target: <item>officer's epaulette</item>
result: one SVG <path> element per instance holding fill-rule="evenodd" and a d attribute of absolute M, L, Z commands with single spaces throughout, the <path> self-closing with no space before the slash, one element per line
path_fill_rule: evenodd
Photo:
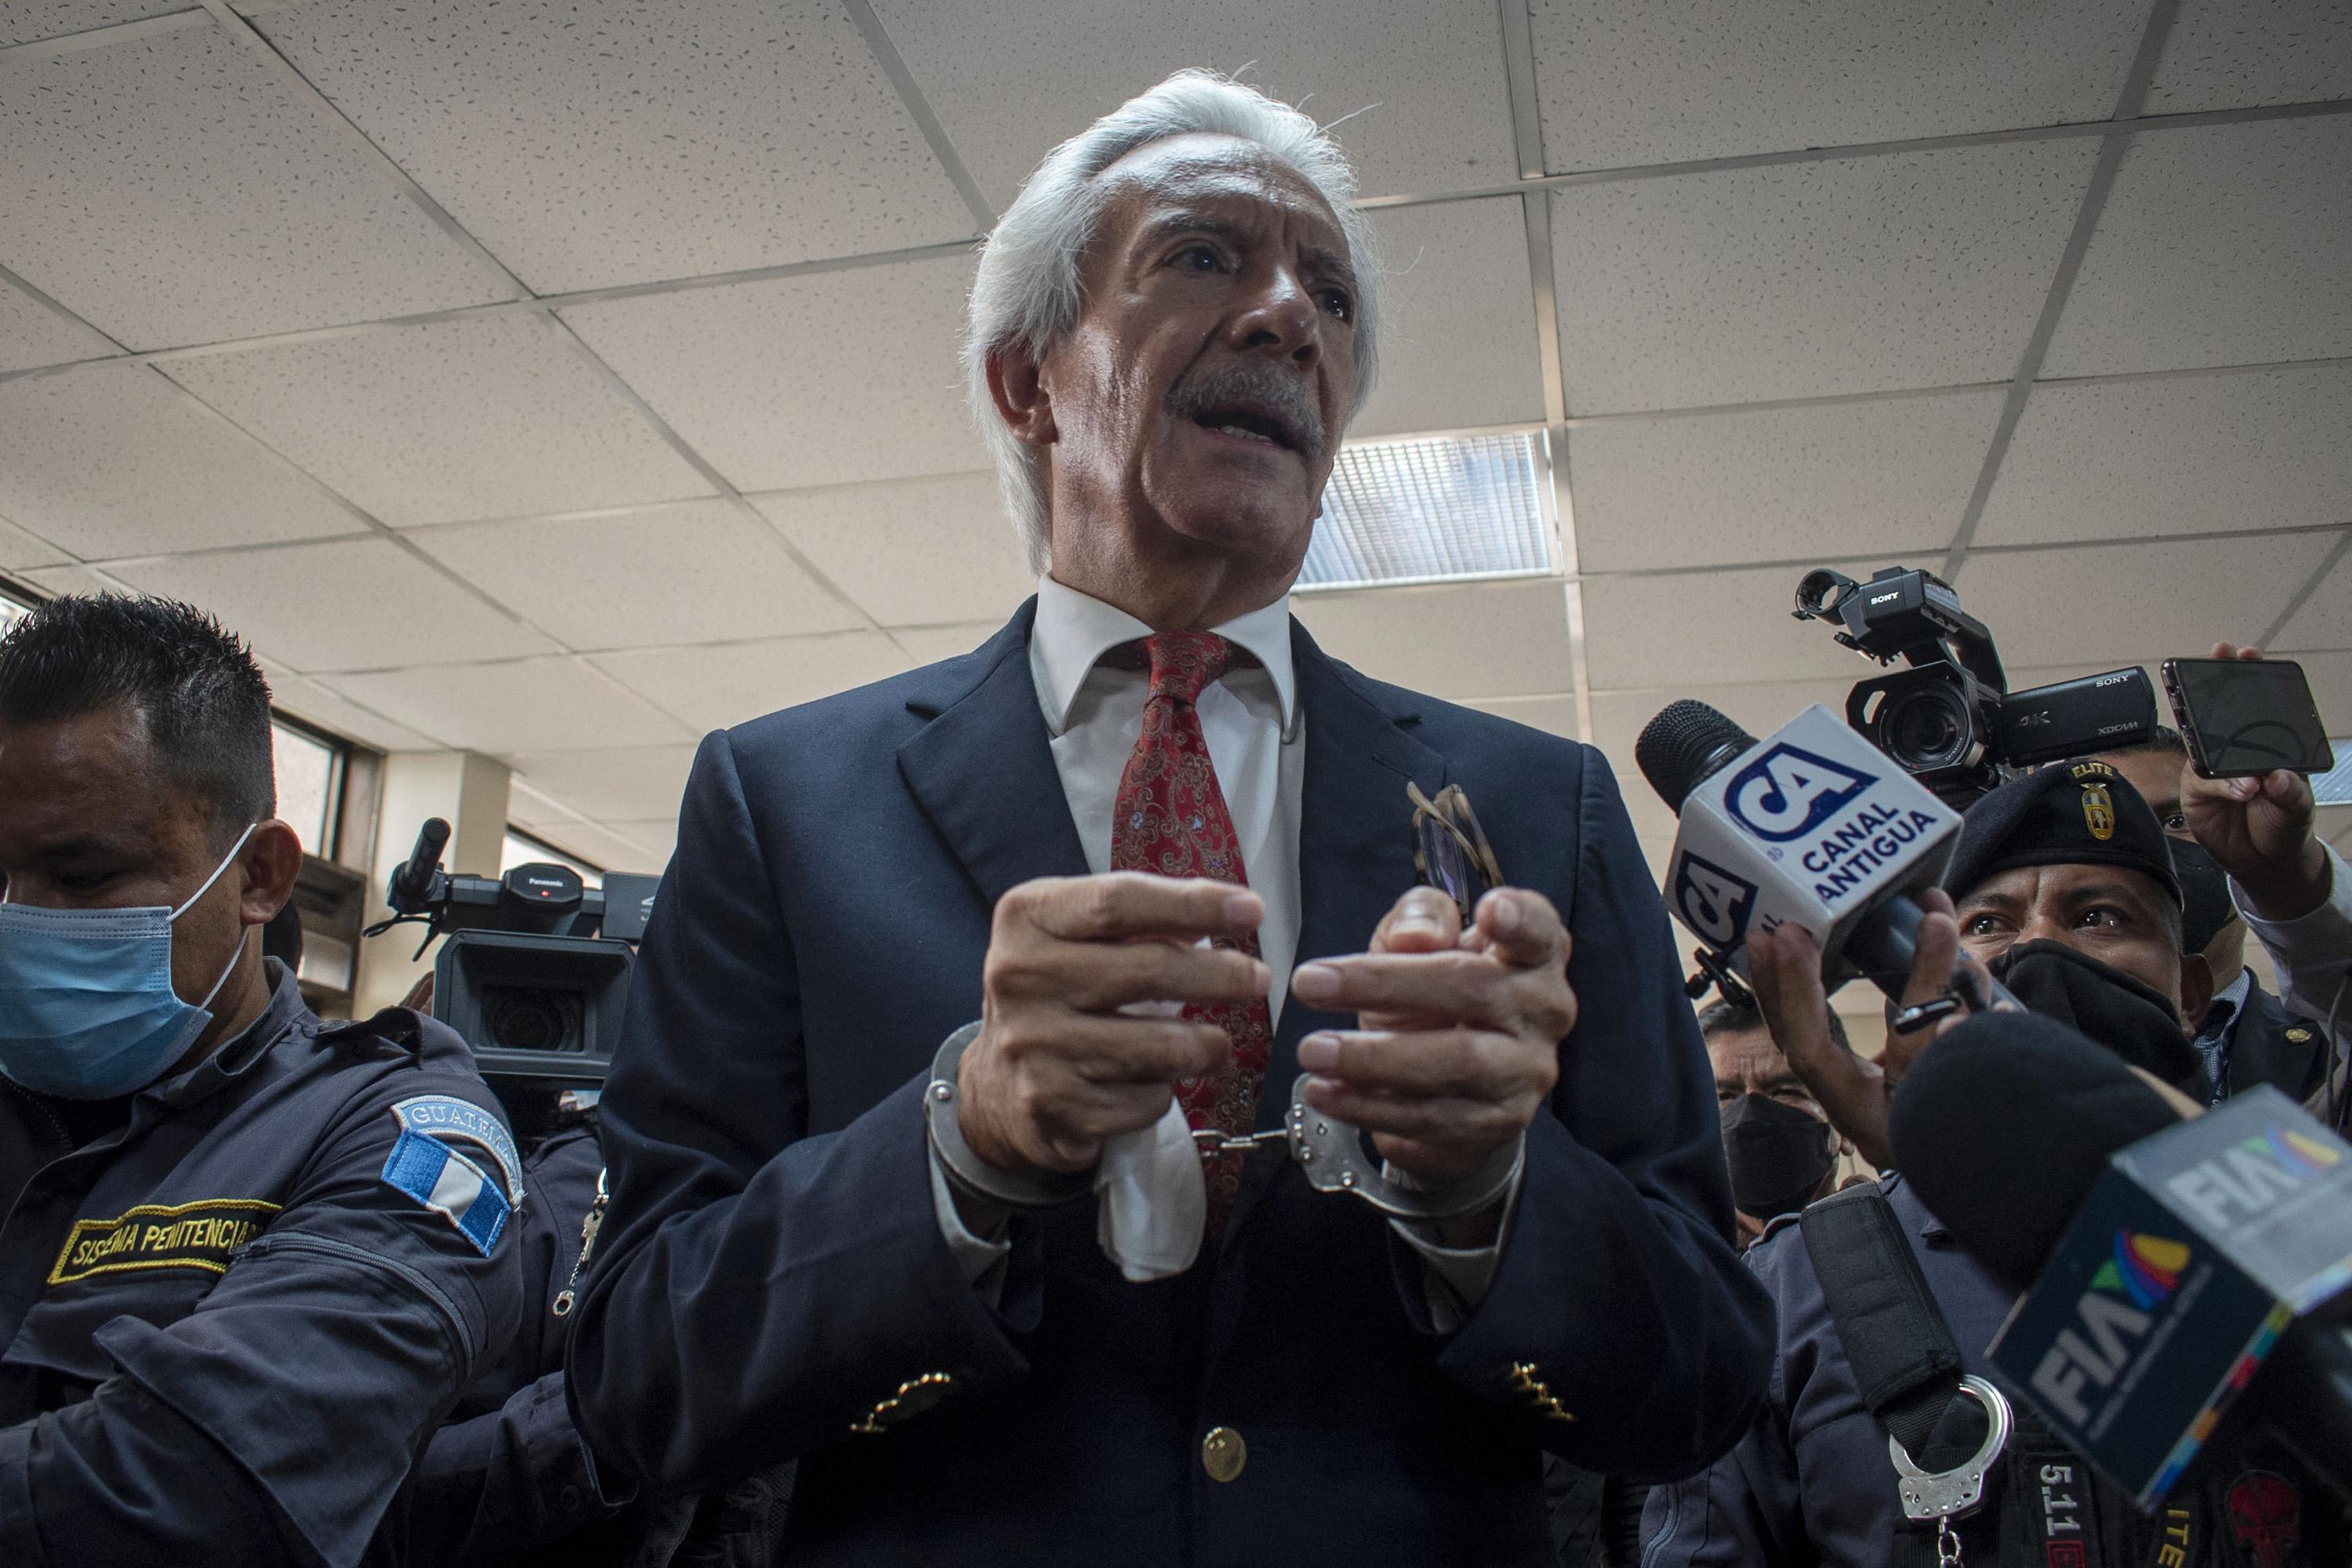
<path fill-rule="evenodd" d="M 1790 1212 L 1774 1216 L 1768 1224 L 1755 1245 L 1759 1245 L 1782 1231 L 1798 1224 L 1801 1218 L 1801 1213 Z"/>

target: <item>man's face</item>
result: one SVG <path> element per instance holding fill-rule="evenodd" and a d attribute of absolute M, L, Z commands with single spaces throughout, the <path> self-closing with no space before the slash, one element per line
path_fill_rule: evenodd
<path fill-rule="evenodd" d="M 1192 134 L 1150 142 L 1097 176 L 1112 188 L 1083 265 L 1084 305 L 1075 328 L 1045 352 L 1037 376 L 1051 420 L 1029 438 L 1050 440 L 1056 532 L 1117 517 L 1154 533 L 1152 550 L 1193 548 L 1294 572 L 1303 556 L 1352 403 L 1356 372 L 1357 286 L 1340 225 L 1313 187 L 1252 143 L 1223 135 Z"/>
<path fill-rule="evenodd" d="M 2096 759 L 2114 768 L 2148 804 L 2166 833 L 2174 837 L 2190 838 L 2180 802 L 2183 759 L 2172 753 L 2142 751 L 2125 753 L 2100 754 Z"/>
<path fill-rule="evenodd" d="M 1955 900 L 1963 949 L 1989 963 L 2015 944 L 2042 940 L 2056 941 L 2143 982 L 2179 1007 L 2183 992 L 2183 963 L 2174 929 L 2168 921 L 2168 896 L 2152 876 L 2131 868 L 2095 864 L 2019 867 L 1995 874 Z"/>
<path fill-rule="evenodd" d="M 1719 1110 L 1744 1095 L 1752 1094 L 1785 1104 L 1826 1125 L 1829 1117 L 1771 1040 L 1769 1029 L 1759 1027 L 1751 1029 L 1719 1029 L 1706 1038 L 1716 1078 Z M 1742 1250 L 1763 1234 L 1768 1221 L 1735 1208 L 1736 1237 Z M 1836 1178 L 1834 1167 L 1824 1186 Z"/>
<path fill-rule="evenodd" d="M 1751 1029 L 1724 1029 L 1708 1036 L 1706 1044 L 1716 1078 L 1719 1108 L 1744 1095 L 1754 1094 L 1791 1106 L 1820 1121 L 1827 1121 L 1827 1115 L 1771 1039 L 1769 1030 L 1759 1027 Z"/>
<path fill-rule="evenodd" d="M 144 720 L 133 707 L 123 705 L 78 718 L 26 727 L 0 726 L 0 862 L 9 903 L 68 910 L 181 905 L 205 882 L 228 848 L 203 805 L 165 776 L 153 755 Z M 173 923 L 172 963 L 173 988 L 184 1001 L 200 1002 L 231 963 L 247 925 L 247 880 L 233 867 Z"/>

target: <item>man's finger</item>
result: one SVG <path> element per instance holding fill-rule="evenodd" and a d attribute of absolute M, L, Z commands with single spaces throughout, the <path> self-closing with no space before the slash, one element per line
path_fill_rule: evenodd
<path fill-rule="evenodd" d="M 1220 1068 L 1231 1055 L 1232 1039 L 1220 1026 L 1202 1020 L 1092 1016 L 1072 1016 L 1045 1027 L 1032 1042 L 1033 1047 L 1050 1053 L 1073 1078 L 1098 1085 L 1168 1082 L 1182 1078 L 1204 1076 Z"/>
<path fill-rule="evenodd" d="M 1493 889 L 1481 900 L 1475 910 L 1475 926 L 1488 940 L 1488 951 L 1508 965 L 1522 968 L 1564 967 L 1570 955 L 1570 938 L 1553 904 L 1539 892 L 1517 887 Z"/>
<path fill-rule="evenodd" d="M 1081 878 L 1043 879 L 1020 886 L 1004 896 L 1016 913 L 1045 933 L 1066 941 L 1112 941 L 1141 936 L 1196 937 L 1245 934 L 1264 920 L 1264 900 L 1250 889 L 1206 879 L 1175 879 L 1134 872 L 1115 872 Z"/>
<path fill-rule="evenodd" d="M 1360 1089 L 1412 1097 L 1453 1097 L 1490 1101 L 1540 1087 L 1543 1068 L 1523 1042 L 1505 1035 L 1471 1029 L 1454 1028 L 1431 1031 L 1321 1031 L 1302 1039 L 1297 1058 L 1303 1070 Z"/>
<path fill-rule="evenodd" d="M 1914 961 L 1901 996 L 1902 1005 L 1914 1005 L 1949 994 L 1958 951 L 1958 926 L 1948 907 L 1940 910 L 1931 907 L 1918 928 Z"/>
<path fill-rule="evenodd" d="M 999 953 L 990 965 L 990 978 L 998 994 L 1055 1000 L 1081 1012 L 1105 1012 L 1136 1002 L 1221 1004 L 1248 1002 L 1267 995 L 1272 974 L 1263 962 L 1237 950 L 1149 941 L 1117 944 L 1034 943 L 1034 948 Z"/>
<path fill-rule="evenodd" d="M 1464 1098 L 1425 1099 L 1391 1095 L 1340 1080 L 1309 1077 L 1306 1097 L 1311 1108 L 1366 1132 L 1415 1140 L 1450 1148 L 1473 1142 L 1500 1144 L 1526 1126 L 1524 1108 Z"/>
<path fill-rule="evenodd" d="M 1489 954 L 1447 952 L 1431 953 L 1368 954 L 1313 961 L 1293 972 L 1292 991 L 1301 1000 L 1322 1011 L 1453 1019 L 1515 1033 L 1524 1027 L 1558 1039 L 1573 1025 L 1572 1003 L 1560 978 L 1502 966 Z"/>
<path fill-rule="evenodd" d="M 1433 887 L 1415 886 L 1402 894 L 1376 928 L 1369 951 L 1427 952 L 1454 947 L 1461 931 L 1460 910 L 1450 896 Z"/>

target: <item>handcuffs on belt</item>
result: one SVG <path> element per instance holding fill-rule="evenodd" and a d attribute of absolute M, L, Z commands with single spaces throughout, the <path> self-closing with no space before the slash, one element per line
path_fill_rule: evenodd
<path fill-rule="evenodd" d="M 1280 1127 L 1237 1134 L 1198 1129 L 1192 1134 L 1203 1159 L 1278 1146 L 1298 1163 L 1314 1191 L 1352 1193 L 1385 1214 L 1406 1219 L 1436 1220 L 1478 1213 L 1508 1193 L 1525 1155 L 1523 1140 L 1499 1150 L 1476 1170 L 1438 1189 L 1410 1185 L 1387 1173 L 1358 1128 L 1312 1109 L 1305 1100 L 1306 1074 L 1295 1079 L 1290 1108 Z M 930 1146 L 954 1183 L 1006 1206 L 1024 1209 L 1055 1206 L 1082 1197 L 1092 1186 L 1092 1171 L 1025 1177 L 991 1168 L 962 1140 L 957 1105 L 960 1059 L 982 1027 L 976 1021 L 950 1035 L 936 1054 L 924 1099 Z M 1409 781 L 1417 879 L 1453 897 L 1466 925 L 1483 894 L 1502 882 L 1499 868 L 1467 799 L 1457 784 L 1445 787 L 1433 800 Z"/>
<path fill-rule="evenodd" d="M 1938 1562 L 1945 1568 L 1956 1568 L 1961 1562 L 1960 1541 L 1951 1523 L 1972 1513 L 1981 1505 L 1986 1475 L 2003 1452 L 2013 1424 L 2012 1411 L 2004 1395 L 1991 1383 L 1973 1374 L 1962 1374 L 1958 1387 L 1982 1405 L 1988 1417 L 1987 1435 L 1973 1456 L 1953 1469 L 1931 1474 L 1919 1468 L 1895 1436 L 1888 1436 L 1889 1455 L 1898 1474 L 1898 1490 L 1906 1518 L 1917 1522 L 1937 1521 Z"/>

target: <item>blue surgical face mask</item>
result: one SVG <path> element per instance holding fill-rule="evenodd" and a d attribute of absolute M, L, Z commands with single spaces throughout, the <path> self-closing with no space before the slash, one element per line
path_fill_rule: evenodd
<path fill-rule="evenodd" d="M 243 941 L 202 1002 L 194 1005 L 178 997 L 172 982 L 172 924 L 208 891 L 236 858 L 254 829 L 251 826 L 193 896 L 175 909 L 162 906 L 113 909 L 54 909 L 0 902 L 0 1074 L 29 1089 L 63 1098 L 93 1100 L 127 1095 L 153 1082 L 184 1054 L 212 1021 L 209 1005 L 235 968 Z"/>

